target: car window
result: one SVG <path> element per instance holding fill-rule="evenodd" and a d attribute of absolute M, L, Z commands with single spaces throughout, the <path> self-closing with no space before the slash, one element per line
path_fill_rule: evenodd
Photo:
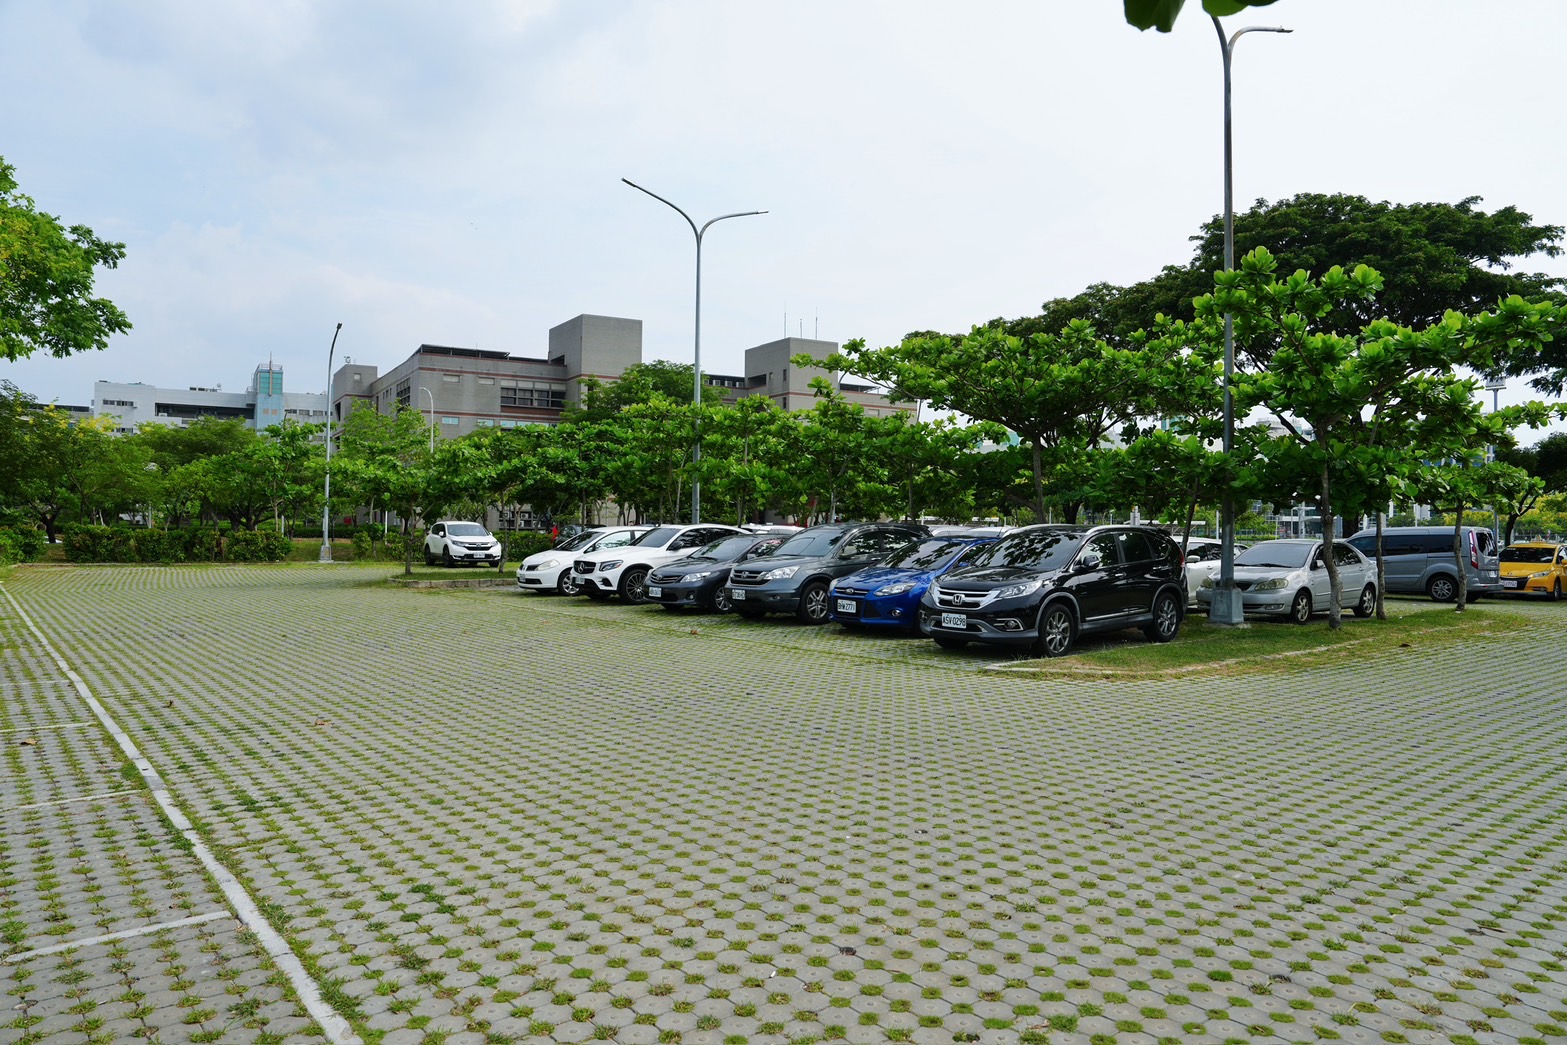
<path fill-rule="evenodd" d="M 664 548 L 681 533 L 680 527 L 662 526 L 646 531 L 634 539 L 631 543 L 636 546 L 660 548 Z"/>
<path fill-rule="evenodd" d="M 1494 553 L 1493 535 L 1491 531 L 1485 530 L 1476 530 L 1475 533 L 1478 539 L 1478 547 L 1480 554 L 1489 556 Z"/>
<path fill-rule="evenodd" d="M 678 536 L 668 545 L 669 550 L 681 550 L 700 547 L 707 542 L 707 532 L 702 530 L 692 530 Z"/>
<path fill-rule="evenodd" d="M 1341 566 L 1352 566 L 1359 565 L 1361 560 L 1352 547 L 1342 543 L 1335 543 L 1334 548 L 1335 564 Z"/>
<path fill-rule="evenodd" d="M 1042 570 L 1057 570 L 1066 566 L 1081 545 L 1084 536 L 1081 531 L 1041 529 L 1017 531 L 978 551 L 968 568 L 1027 567 Z"/>
<path fill-rule="evenodd" d="M 451 536 L 466 537 L 479 537 L 486 536 L 488 532 L 485 527 L 476 523 L 461 522 L 449 524 L 446 528 L 446 533 Z"/>
<path fill-rule="evenodd" d="M 1115 541 L 1119 545 L 1121 561 L 1127 563 L 1138 563 L 1152 560 L 1156 558 L 1150 542 L 1144 534 L 1136 531 L 1123 531 L 1115 534 Z"/>
<path fill-rule="evenodd" d="M 1502 550 L 1500 554 L 1500 562 L 1549 564 L 1553 562 L 1557 549 L 1548 547 L 1510 547 Z"/>
<path fill-rule="evenodd" d="M 1101 565 L 1106 567 L 1119 564 L 1119 558 L 1120 534 L 1114 533 L 1098 534 L 1086 543 L 1077 561 L 1081 564 L 1088 555 L 1098 555 L 1101 561 Z"/>
<path fill-rule="evenodd" d="M 803 531 L 790 537 L 778 549 L 776 554 L 780 556 L 794 556 L 817 557 L 828 555 L 845 536 L 845 531 L 837 529 L 829 530 Z"/>
<path fill-rule="evenodd" d="M 630 545 L 638 534 L 633 531 L 621 531 L 605 536 L 603 540 L 593 546 L 593 550 L 604 550 L 622 547 Z"/>
<path fill-rule="evenodd" d="M 695 558 L 711 559 L 717 561 L 727 561 L 735 558 L 750 549 L 755 542 L 755 538 L 749 535 L 739 535 L 726 537 L 711 541 L 700 549 Z"/>
<path fill-rule="evenodd" d="M 589 543 L 593 538 L 600 535 L 597 531 L 582 531 L 565 539 L 556 546 L 556 550 L 563 551 L 574 551 Z"/>
<path fill-rule="evenodd" d="M 1352 538 L 1347 542 L 1369 558 L 1374 558 L 1376 550 L 1376 539 L 1374 534 Z M 1383 547 L 1387 547 L 1386 540 Z"/>
<path fill-rule="evenodd" d="M 785 540 L 781 535 L 767 539 L 755 545 L 751 550 L 740 558 L 744 559 L 751 559 L 773 555 Z"/>
<path fill-rule="evenodd" d="M 442 524 L 437 523 L 432 527 L 431 534 L 434 536 L 443 536 L 445 531 Z"/>

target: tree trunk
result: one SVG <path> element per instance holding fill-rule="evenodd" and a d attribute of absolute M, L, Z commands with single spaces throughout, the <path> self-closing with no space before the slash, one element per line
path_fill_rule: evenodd
<path fill-rule="evenodd" d="M 1188 547 L 1198 499 L 1198 484 L 1194 481 L 1192 485 L 1192 492 L 1184 527 L 1182 545 L 1182 557 L 1183 563 L 1188 552 Z"/>
<path fill-rule="evenodd" d="M 1383 544 L 1384 514 L 1380 510 L 1377 514 L 1376 529 L 1376 604 L 1376 619 L 1383 621 L 1387 620 L 1384 598 L 1385 586 L 1385 568 L 1383 560 Z"/>
<path fill-rule="evenodd" d="M 1336 631 L 1342 627 L 1341 611 L 1342 585 L 1334 553 L 1334 520 L 1331 498 L 1331 486 L 1328 466 L 1323 464 L 1320 476 L 1321 494 L 1322 550 L 1325 567 L 1328 573 L 1330 587 L 1328 613 L 1329 628 Z"/>
<path fill-rule="evenodd" d="M 1046 516 L 1043 489 L 1043 480 L 1042 476 L 1043 466 L 1042 451 L 1037 438 L 1031 439 L 1032 459 L 1032 481 L 1034 492 L 1035 523 L 1044 522 Z"/>
<path fill-rule="evenodd" d="M 1460 500 L 1455 509 L 1455 521 L 1453 535 L 1454 562 L 1457 569 L 1458 582 L 1456 600 L 1456 612 L 1464 613 L 1467 603 L 1467 569 L 1463 554 L 1462 539 L 1463 516 L 1465 508 L 1464 503 Z"/>

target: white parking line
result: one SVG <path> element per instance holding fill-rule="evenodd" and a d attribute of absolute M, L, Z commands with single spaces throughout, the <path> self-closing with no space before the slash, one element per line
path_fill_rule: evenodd
<path fill-rule="evenodd" d="M 15 964 L 32 959 L 79 948 L 156 933 L 185 926 L 199 924 L 221 919 L 233 919 L 232 913 L 225 910 L 180 919 L 176 921 L 146 926 L 74 941 L 70 941 L 33 950 L 0 956 L 0 963 Z"/>
<path fill-rule="evenodd" d="M 140 793 L 141 789 L 131 788 L 82 796 L 78 796 L 16 806 L 0 806 L 0 814 L 43 808 L 71 803 L 86 802 L 129 794 Z"/>
<path fill-rule="evenodd" d="M 241 922 L 253 932 L 273 961 L 285 972 L 304 1006 L 334 1045 L 357 1045 L 360 1041 L 344 1018 L 334 1011 L 323 999 L 318 986 L 288 945 L 263 917 L 255 902 L 234 875 L 220 863 L 196 832 L 174 799 L 164 781 L 131 739 L 102 706 L 82 679 L 61 656 L 6 588 L 0 584 L 0 593 L 62 671 L 71 681 L 81 698 L 143 776 L 169 821 L 191 845 L 194 854 L 222 891 Z"/>

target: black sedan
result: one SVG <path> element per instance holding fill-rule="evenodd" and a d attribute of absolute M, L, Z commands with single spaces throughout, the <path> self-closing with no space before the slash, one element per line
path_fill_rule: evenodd
<path fill-rule="evenodd" d="M 658 567 L 646 580 L 646 601 L 660 604 L 670 612 L 678 612 L 688 608 L 729 612 L 731 604 L 726 587 L 732 565 L 771 554 L 787 537 L 782 534 L 761 536 L 747 534 L 720 539 L 710 543 L 688 557 Z"/>

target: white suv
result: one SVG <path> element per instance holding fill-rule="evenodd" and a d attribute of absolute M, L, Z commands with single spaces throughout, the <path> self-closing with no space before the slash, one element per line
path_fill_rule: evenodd
<path fill-rule="evenodd" d="M 500 543 L 483 525 L 475 522 L 443 520 L 431 526 L 425 538 L 424 553 L 426 565 L 432 565 L 439 561 L 448 566 L 464 563 L 481 563 L 498 567 L 502 555 Z"/>
<path fill-rule="evenodd" d="M 575 554 L 596 550 L 622 547 L 653 527 L 647 526 L 597 528 L 580 531 L 551 549 L 528 556 L 521 561 L 516 573 L 518 588 L 523 591 L 547 592 L 552 590 L 564 595 L 576 595 L 578 588 L 571 568 Z"/>
<path fill-rule="evenodd" d="M 742 533 L 737 527 L 705 525 L 659 526 L 649 530 L 624 547 L 609 549 L 600 548 L 578 555 L 573 564 L 573 576 L 582 594 L 602 601 L 617 593 L 627 602 L 640 603 L 645 601 L 645 581 L 652 568 L 689 555 L 714 540 Z"/>

